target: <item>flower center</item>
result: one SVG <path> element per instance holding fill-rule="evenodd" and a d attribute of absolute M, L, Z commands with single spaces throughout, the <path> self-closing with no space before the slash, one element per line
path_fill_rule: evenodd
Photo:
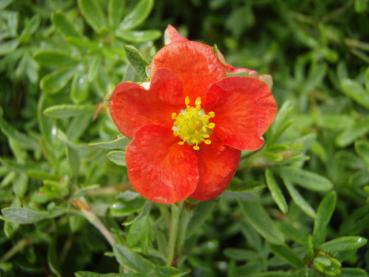
<path fill-rule="evenodd" d="M 181 145 L 187 143 L 192 146 L 194 150 L 200 150 L 199 144 L 203 142 L 206 144 L 211 144 L 211 140 L 209 138 L 215 126 L 215 123 L 209 121 L 216 115 L 212 111 L 206 114 L 204 110 L 201 107 L 201 99 L 199 96 L 195 101 L 195 106 L 190 106 L 190 100 L 188 96 L 185 99 L 186 108 L 181 110 L 178 114 L 176 113 L 172 113 L 172 118 L 174 122 L 172 129 L 175 136 L 177 136 L 182 140 L 178 143 Z"/>

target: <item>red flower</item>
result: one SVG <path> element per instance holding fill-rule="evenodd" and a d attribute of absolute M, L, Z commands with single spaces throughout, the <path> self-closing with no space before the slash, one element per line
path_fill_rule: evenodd
<path fill-rule="evenodd" d="M 227 73 L 236 72 L 246 72 L 252 75 L 254 71 L 235 68 L 224 61 L 223 57 L 211 47 L 202 43 L 190 41 L 180 35 L 173 27 L 169 26 L 165 33 L 166 46 L 161 49 L 153 59 L 151 66 L 151 88 L 146 89 L 140 85 L 130 82 L 121 83 L 115 89 L 110 99 L 110 107 L 111 115 L 118 128 L 124 135 L 133 138 L 127 149 L 126 158 L 129 179 L 135 190 L 148 199 L 160 203 L 175 203 L 190 198 L 201 200 L 208 200 L 216 197 L 225 190 L 233 177 L 239 163 L 241 150 L 258 150 L 263 144 L 263 135 L 273 120 L 277 110 L 276 103 L 267 84 L 257 74 L 253 77 L 227 77 Z"/>

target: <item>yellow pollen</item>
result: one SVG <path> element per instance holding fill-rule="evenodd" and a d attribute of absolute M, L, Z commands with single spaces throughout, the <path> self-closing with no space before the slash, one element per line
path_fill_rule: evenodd
<path fill-rule="evenodd" d="M 177 144 L 182 145 L 185 143 L 191 145 L 194 150 L 199 150 L 200 148 L 199 144 L 203 143 L 207 144 L 211 144 L 210 136 L 212 133 L 216 123 L 210 122 L 210 119 L 215 117 L 215 113 L 211 111 L 206 114 L 201 107 L 201 98 L 199 97 L 195 99 L 195 106 L 190 106 L 190 98 L 187 96 L 185 99 L 185 105 L 187 106 L 178 113 L 172 113 L 171 117 L 174 121 L 172 129 L 175 136 L 177 136 L 182 140 Z"/>

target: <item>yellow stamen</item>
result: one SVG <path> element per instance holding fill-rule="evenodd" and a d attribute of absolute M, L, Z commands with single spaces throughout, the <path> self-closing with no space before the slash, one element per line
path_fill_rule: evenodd
<path fill-rule="evenodd" d="M 178 113 L 172 113 L 171 117 L 174 121 L 172 129 L 175 136 L 178 136 L 181 140 L 178 144 L 182 145 L 185 143 L 190 144 L 195 151 L 199 150 L 200 148 L 199 144 L 203 143 L 207 144 L 211 144 L 210 136 L 212 133 L 215 126 L 215 122 L 210 122 L 210 119 L 215 117 L 215 113 L 211 111 L 206 114 L 201 107 L 201 98 L 199 97 L 195 99 L 194 107 L 190 105 L 190 99 L 187 95 L 185 98 L 185 105 L 187 106 Z"/>

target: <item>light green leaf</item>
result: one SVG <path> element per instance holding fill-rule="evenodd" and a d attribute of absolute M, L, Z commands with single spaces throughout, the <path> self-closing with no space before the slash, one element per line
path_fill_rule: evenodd
<path fill-rule="evenodd" d="M 116 36 L 126 41 L 130 42 L 141 43 L 139 42 L 153 41 L 161 37 L 161 32 L 156 30 L 136 31 L 129 31 L 119 30 L 116 32 Z"/>
<path fill-rule="evenodd" d="M 58 92 L 64 88 L 68 83 L 74 75 L 74 71 L 69 69 L 64 68 L 55 71 L 47 75 L 41 80 L 40 85 L 42 90 L 46 93 L 50 94 L 54 94 Z"/>
<path fill-rule="evenodd" d="M 280 173 L 281 173 L 284 179 L 286 179 L 292 183 L 299 185 L 306 188 L 307 189 L 315 191 L 326 191 L 331 190 L 333 186 L 331 182 L 327 179 L 315 173 L 295 167 L 284 167 L 280 169 Z"/>
<path fill-rule="evenodd" d="M 314 244 L 316 245 L 320 245 L 325 239 L 328 225 L 334 211 L 336 204 L 336 193 L 334 192 L 329 192 L 324 198 L 321 202 L 318 208 L 316 216 L 314 223 L 314 229 L 313 233 L 314 239 Z"/>
<path fill-rule="evenodd" d="M 292 199 L 297 206 L 301 208 L 302 212 L 303 211 L 309 216 L 313 218 L 315 218 L 316 214 L 314 210 L 310 205 L 303 197 L 295 188 L 290 182 L 284 179 L 284 182 L 287 189 Z"/>
<path fill-rule="evenodd" d="M 57 217 L 64 213 L 64 211 L 62 210 L 48 211 L 42 211 L 34 210 L 27 208 L 17 208 L 9 207 L 11 208 L 6 208 L 2 209 L 2 213 L 5 218 L 11 222 L 19 224 L 31 224 L 46 219 Z"/>
<path fill-rule="evenodd" d="M 125 0 L 109 0 L 108 11 L 108 18 L 110 27 L 114 28 L 118 25 L 122 18 L 125 10 Z"/>
<path fill-rule="evenodd" d="M 52 67 L 68 67 L 75 66 L 78 62 L 79 61 L 70 56 L 72 55 L 56 50 L 40 50 L 35 53 L 34 58 L 40 65 Z"/>
<path fill-rule="evenodd" d="M 368 167 L 369 167 L 369 141 L 364 140 L 360 140 L 355 142 L 355 149 L 357 154 L 361 157 Z"/>
<path fill-rule="evenodd" d="M 146 60 L 139 51 L 139 50 L 134 47 L 135 46 L 128 45 L 124 47 L 127 53 L 127 58 L 129 62 L 132 66 L 142 81 L 147 79 L 146 70 L 147 65 L 148 67 L 148 63 Z"/>
<path fill-rule="evenodd" d="M 107 155 L 108 159 L 114 163 L 119 166 L 126 166 L 125 157 L 125 152 L 123 151 L 117 151 L 113 150 L 115 151 L 110 151 Z"/>
<path fill-rule="evenodd" d="M 269 189 L 274 200 L 278 206 L 280 210 L 284 213 L 287 213 L 288 209 L 288 207 L 286 201 L 282 192 L 274 177 L 272 172 L 268 169 L 265 172 L 265 176 L 267 185 Z"/>
<path fill-rule="evenodd" d="M 357 250 L 357 249 L 362 247 L 367 244 L 367 239 L 364 238 L 359 236 L 347 236 L 345 237 L 341 237 L 321 244 L 319 248 L 325 251 L 327 251 L 331 253 L 335 253 L 344 251 L 348 251 Z"/>
<path fill-rule="evenodd" d="M 134 8 L 123 20 L 119 25 L 119 29 L 125 30 L 132 29 L 136 27 L 142 23 L 147 17 L 153 8 L 154 0 L 140 0 Z"/>
<path fill-rule="evenodd" d="M 77 73 L 74 77 L 72 82 L 71 89 L 71 98 L 74 103 L 81 103 L 85 100 L 87 99 L 89 91 L 89 85 L 88 78 L 85 74 L 81 73 Z"/>
<path fill-rule="evenodd" d="M 366 91 L 361 84 L 353 80 L 349 79 L 343 79 L 341 83 L 341 88 L 343 93 L 354 100 L 355 102 L 364 107 L 368 109 L 369 109 L 369 91 Z"/>
<path fill-rule="evenodd" d="M 66 37 L 82 37 L 82 35 L 75 29 L 74 24 L 71 23 L 65 16 L 62 12 L 57 12 L 52 16 L 52 20 L 53 24 L 56 28 L 58 30 Z"/>
<path fill-rule="evenodd" d="M 367 271 L 364 270 L 359 268 L 343 268 L 340 277 L 368 277 L 368 275 Z"/>
<path fill-rule="evenodd" d="M 90 105 L 77 105 L 67 104 L 63 104 L 61 105 L 57 105 L 49 107 L 45 109 L 44 114 L 49 117 L 56 118 L 64 118 L 82 115 L 82 114 L 86 114 L 90 113 L 92 118 L 92 113 L 94 109 L 94 106 Z"/>
<path fill-rule="evenodd" d="M 0 56 L 8 54 L 14 50 L 18 47 L 19 41 L 17 40 L 8 40 L 10 41 L 2 42 L 0 44 Z"/>
<path fill-rule="evenodd" d="M 349 145 L 359 138 L 362 137 L 369 132 L 369 117 L 368 117 L 363 120 L 358 122 L 358 123 L 351 127 L 345 130 L 337 136 L 336 140 L 336 144 L 341 147 L 344 147 Z"/>
<path fill-rule="evenodd" d="M 253 226 L 256 231 L 263 237 L 271 243 L 278 244 L 282 244 L 284 241 L 284 237 L 282 233 L 281 233 L 260 203 L 255 199 L 251 199 L 247 201 L 239 201 L 243 213 L 246 221 Z"/>
<path fill-rule="evenodd" d="M 102 8 L 97 0 L 78 0 L 78 5 L 81 12 L 84 17 L 89 25 L 98 33 L 100 33 L 105 30 L 107 25 L 106 18 L 103 12 Z"/>
<path fill-rule="evenodd" d="M 108 141 L 98 142 L 89 143 L 88 146 L 103 149 L 125 149 L 125 148 L 130 140 L 129 138 L 125 137 L 120 137 L 112 141 Z"/>

